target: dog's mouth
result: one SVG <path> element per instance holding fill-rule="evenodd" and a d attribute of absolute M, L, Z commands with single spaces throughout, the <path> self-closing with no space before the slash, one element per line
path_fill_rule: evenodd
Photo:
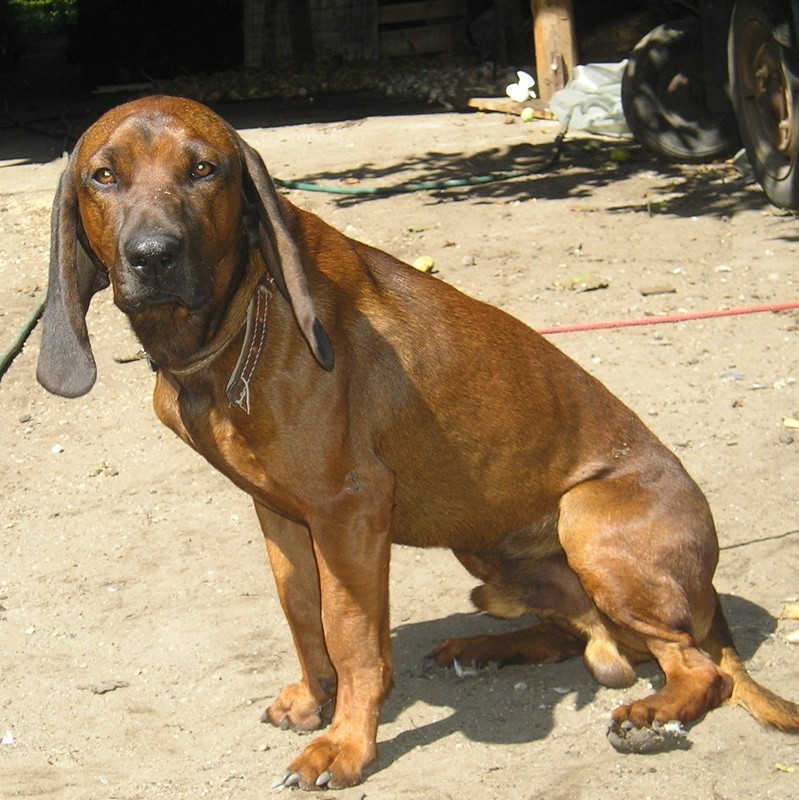
<path fill-rule="evenodd" d="M 208 302 L 207 293 L 198 286 L 174 285 L 188 283 L 184 281 L 162 282 L 158 285 L 147 286 L 136 280 L 131 280 L 126 276 L 114 283 L 114 297 L 116 305 L 126 314 L 130 316 L 161 309 L 194 314 L 202 313 Z"/>
<path fill-rule="evenodd" d="M 180 309 L 193 314 L 198 313 L 205 305 L 205 299 L 188 298 L 176 292 L 160 291 L 141 296 L 126 298 L 121 298 L 117 304 L 125 314 L 137 314 L 163 307 L 171 307 L 176 310 Z"/>

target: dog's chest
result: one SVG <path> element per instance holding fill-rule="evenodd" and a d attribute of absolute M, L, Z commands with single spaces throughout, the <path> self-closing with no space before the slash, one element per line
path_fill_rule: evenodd
<path fill-rule="evenodd" d="M 273 483 L 257 457 L 246 433 L 231 420 L 227 405 L 214 402 L 213 398 L 201 393 L 193 394 L 180 389 L 159 374 L 154 397 L 154 407 L 160 420 L 213 466 L 238 486 L 257 499 L 265 499 L 270 490 L 274 491 Z"/>

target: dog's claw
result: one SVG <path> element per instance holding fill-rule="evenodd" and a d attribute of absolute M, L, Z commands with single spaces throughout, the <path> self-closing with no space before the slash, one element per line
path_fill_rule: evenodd
<path fill-rule="evenodd" d="M 287 772 L 282 779 L 279 780 L 274 783 L 271 788 L 279 791 L 299 784 L 301 779 L 299 773 L 289 773 Z"/>
<path fill-rule="evenodd" d="M 284 776 L 273 783 L 270 788 L 274 790 L 277 789 L 281 789 L 284 785 L 286 780 L 289 776 L 290 773 L 286 773 Z"/>
<path fill-rule="evenodd" d="M 324 787 L 328 784 L 331 779 L 331 773 L 326 770 L 320 774 L 316 781 L 316 785 L 319 787 Z"/>
<path fill-rule="evenodd" d="M 456 657 L 452 663 L 453 668 L 458 678 L 461 678 L 478 675 L 479 673 L 479 668 L 473 661 L 471 667 L 463 667 Z"/>

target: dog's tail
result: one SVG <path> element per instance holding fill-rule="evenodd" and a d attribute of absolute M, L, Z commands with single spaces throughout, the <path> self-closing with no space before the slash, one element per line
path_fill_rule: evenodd
<path fill-rule="evenodd" d="M 747 671 L 734 645 L 733 639 L 717 596 L 715 614 L 708 637 L 703 645 L 723 671 L 733 678 L 733 692 L 728 702 L 743 707 L 761 724 L 772 726 L 787 732 L 799 732 L 799 705 L 780 697 L 754 681 Z"/>

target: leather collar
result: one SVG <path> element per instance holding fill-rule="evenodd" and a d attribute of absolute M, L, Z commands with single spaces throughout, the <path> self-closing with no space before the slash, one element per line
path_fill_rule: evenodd
<path fill-rule="evenodd" d="M 250 383 L 260 360 L 266 338 L 266 317 L 269 298 L 271 294 L 271 280 L 256 272 L 254 278 L 245 281 L 233 297 L 222 325 L 217 335 L 181 368 L 160 368 L 179 378 L 190 376 L 209 366 L 230 344 L 244 325 L 245 333 L 239 357 L 226 387 L 226 392 L 230 405 L 250 413 Z M 242 307 L 246 301 L 246 311 Z"/>

